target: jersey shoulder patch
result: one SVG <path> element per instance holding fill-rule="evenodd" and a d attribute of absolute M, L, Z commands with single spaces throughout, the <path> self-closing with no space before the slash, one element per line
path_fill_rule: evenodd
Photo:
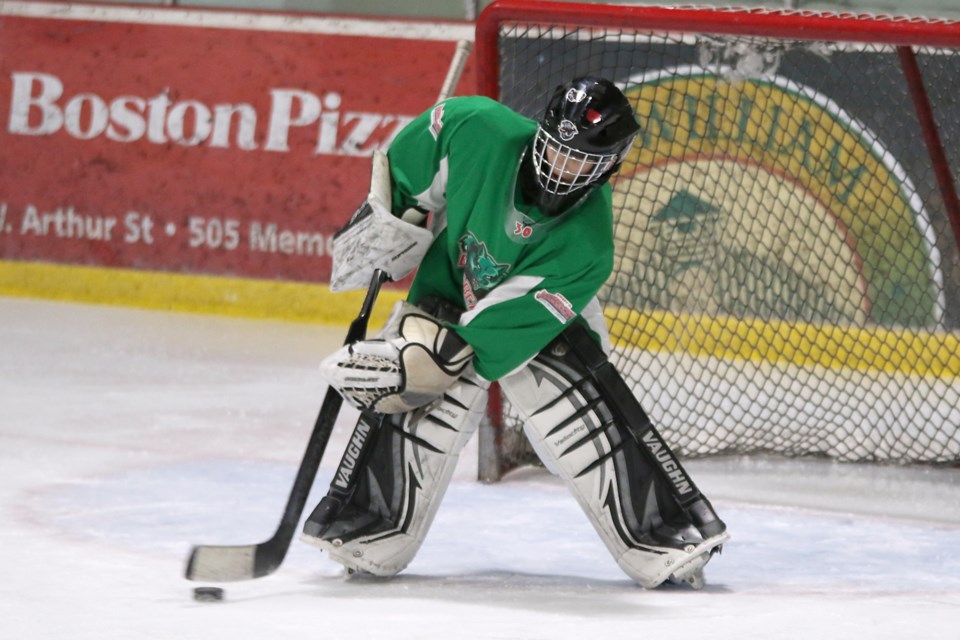
<path fill-rule="evenodd" d="M 551 293 L 544 288 L 535 292 L 534 297 L 540 303 L 560 322 L 564 324 L 575 317 L 576 313 L 573 309 L 573 305 L 560 293 Z"/>
<path fill-rule="evenodd" d="M 433 138 L 436 140 L 439 136 L 443 126 L 443 120 L 445 105 L 444 103 L 440 103 L 431 111 L 430 118 L 429 130 Z"/>

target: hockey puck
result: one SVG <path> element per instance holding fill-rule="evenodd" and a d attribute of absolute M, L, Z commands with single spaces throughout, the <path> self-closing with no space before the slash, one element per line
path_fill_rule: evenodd
<path fill-rule="evenodd" d="M 204 602 L 213 602 L 222 601 L 224 596 L 224 590 L 219 587 L 196 587 L 193 591 L 193 596 L 194 600 Z"/>

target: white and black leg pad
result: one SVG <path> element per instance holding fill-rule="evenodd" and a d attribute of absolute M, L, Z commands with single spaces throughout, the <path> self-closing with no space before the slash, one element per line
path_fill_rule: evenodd
<path fill-rule="evenodd" d="M 325 514 L 312 515 L 305 524 L 303 540 L 327 550 L 331 557 L 351 571 L 361 571 L 380 576 L 394 575 L 406 567 L 421 546 L 456 467 L 459 454 L 475 430 L 485 411 L 487 382 L 474 375 L 461 378 L 446 391 L 441 400 L 427 408 L 408 413 L 387 416 L 373 437 L 372 449 L 353 473 L 355 486 L 337 514 L 332 518 Z"/>
<path fill-rule="evenodd" d="M 725 526 L 657 432 L 637 400 L 585 328 L 576 323 L 538 355 L 526 368 L 500 381 L 503 391 L 525 420 L 525 429 L 533 447 L 549 470 L 563 478 L 621 568 L 641 585 L 651 589 L 668 580 L 702 586 L 702 567 L 729 537 Z"/>
<path fill-rule="evenodd" d="M 412 305 L 401 303 L 378 338 L 354 343 L 342 348 L 321 362 L 320 369 L 323 376 L 349 403 L 358 408 L 388 414 L 408 412 L 435 401 L 463 374 L 472 361 L 473 349 L 453 331 L 443 326 L 440 321 Z"/>

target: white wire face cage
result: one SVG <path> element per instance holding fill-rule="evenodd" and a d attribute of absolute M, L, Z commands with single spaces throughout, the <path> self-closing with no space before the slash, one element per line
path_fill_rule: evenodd
<path fill-rule="evenodd" d="M 533 156 L 538 185 L 548 193 L 562 196 L 587 186 L 598 180 L 615 165 L 619 154 L 600 154 L 583 152 L 561 142 L 548 133 L 543 127 L 539 127 L 534 141 Z"/>

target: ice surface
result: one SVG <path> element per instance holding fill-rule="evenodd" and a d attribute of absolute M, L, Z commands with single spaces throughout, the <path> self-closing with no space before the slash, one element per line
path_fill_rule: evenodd
<path fill-rule="evenodd" d="M 196 603 L 182 572 L 190 544 L 250 544 L 272 535 L 324 390 L 315 365 L 342 341 L 343 329 L 16 299 L 0 299 L 0 568 L 0 638 L 134 640 L 149 638 L 246 640 L 256 638 L 417 639 L 743 638 L 893 638 L 954 637 L 960 627 L 960 469 L 887 467 L 762 458 L 691 461 L 687 467 L 729 525 L 734 538 L 707 568 L 708 587 L 700 593 L 676 586 L 645 592 L 623 577 L 561 484 L 540 470 L 520 471 L 498 485 L 477 484 L 475 442 L 468 448 L 422 552 L 404 574 L 392 580 L 348 579 L 322 553 L 297 541 L 279 572 L 260 580 L 227 585 L 224 603 Z M 348 421 L 340 422 L 319 476 L 318 495 L 329 478 L 349 431 Z"/>

